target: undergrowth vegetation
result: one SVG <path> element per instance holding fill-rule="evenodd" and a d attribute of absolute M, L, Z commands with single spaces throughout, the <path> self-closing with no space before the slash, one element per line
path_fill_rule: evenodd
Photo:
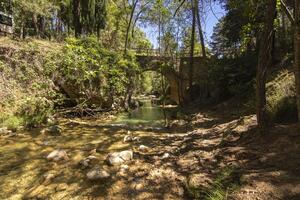
<path fill-rule="evenodd" d="M 20 42 L 8 39 L 9 38 L 1 38 L 1 49 L 0 58 L 1 62 L 0 91 L 0 109 L 1 113 L 0 120 L 1 126 L 6 126 L 12 129 L 15 129 L 22 125 L 31 126 L 35 126 L 43 122 L 53 109 L 53 105 L 48 105 L 46 107 L 44 102 L 49 101 L 56 96 L 56 89 L 51 80 L 44 72 L 45 62 L 47 55 L 61 47 L 59 44 L 55 43 L 50 44 L 44 41 L 28 40 Z"/>
<path fill-rule="evenodd" d="M 199 188 L 191 186 L 187 186 L 187 190 L 189 194 L 193 199 L 206 200 L 225 200 L 229 199 L 230 195 L 240 187 L 241 183 L 240 177 L 241 175 L 239 171 L 239 170 L 232 168 L 226 168 L 220 171 L 220 172 L 208 188 Z"/>
<path fill-rule="evenodd" d="M 114 102 L 114 98 L 117 97 L 124 96 L 129 76 L 126 76 L 128 72 L 138 70 L 137 66 L 135 62 L 134 56 L 128 56 L 124 59 L 118 52 L 110 51 L 100 45 L 96 38 L 90 38 L 85 38 L 81 39 L 69 38 L 66 39 L 66 45 L 59 51 L 51 55 L 52 59 L 47 61 L 47 74 L 53 77 L 53 80 L 75 104 L 83 104 L 87 106 L 91 106 L 110 107 Z"/>
<path fill-rule="evenodd" d="M 295 91 L 295 81 L 294 74 L 286 69 L 276 73 L 275 77 L 267 83 L 267 107 L 268 111 L 271 121 L 276 122 L 297 122 L 297 111 Z"/>
<path fill-rule="evenodd" d="M 68 37 L 64 43 L 57 43 L 38 40 L 28 40 L 20 42 L 5 38 L 1 38 L 0 67 L 1 74 L 0 77 L 0 112 L 1 110 L 0 123 L 1 126 L 15 127 L 23 125 L 29 127 L 36 126 L 45 122 L 48 117 L 53 114 L 54 109 L 63 105 L 66 106 L 70 101 L 72 106 L 80 105 L 82 108 L 86 107 L 102 109 L 103 108 L 109 108 L 114 104 L 120 106 L 123 102 L 124 97 L 129 84 L 128 78 L 135 75 L 138 70 L 134 55 L 129 53 L 125 58 L 117 52 L 108 50 L 100 45 L 100 43 L 93 37 L 78 39 Z"/>

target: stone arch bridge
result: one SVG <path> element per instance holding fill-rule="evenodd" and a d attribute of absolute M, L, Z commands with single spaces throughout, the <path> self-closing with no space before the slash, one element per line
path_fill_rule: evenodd
<path fill-rule="evenodd" d="M 170 86 L 170 91 L 169 95 L 170 99 L 174 101 L 178 104 L 185 102 L 188 98 L 189 73 L 190 65 L 190 57 L 186 54 L 182 54 L 175 57 L 164 55 L 159 54 L 157 50 L 150 50 L 144 51 L 138 50 L 136 54 L 137 61 L 141 68 L 143 72 L 148 71 L 155 71 L 160 73 L 164 75 Z M 194 78 L 197 79 L 204 75 L 205 61 L 201 56 L 194 56 Z"/>

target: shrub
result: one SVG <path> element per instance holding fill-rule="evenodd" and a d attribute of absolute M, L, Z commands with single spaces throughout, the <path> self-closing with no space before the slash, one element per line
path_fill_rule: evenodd
<path fill-rule="evenodd" d="M 205 200 L 225 200 L 229 199 L 230 194 L 231 194 L 240 187 L 241 183 L 240 176 L 241 176 L 240 172 L 236 169 L 230 168 L 224 168 L 217 177 L 212 184 L 210 188 L 206 193 Z"/>
<path fill-rule="evenodd" d="M 16 130 L 21 126 L 25 123 L 24 122 L 23 118 L 22 118 L 18 116 L 9 116 L 7 119 L 6 118 L 2 124 L 3 127 L 6 127 L 11 130 Z"/>
<path fill-rule="evenodd" d="M 220 171 L 220 172 L 210 186 L 206 188 L 207 187 L 200 188 L 186 184 L 187 190 L 190 196 L 194 199 L 215 200 L 224 200 L 229 199 L 228 197 L 235 191 L 239 188 L 241 184 L 241 180 L 240 179 L 241 175 L 238 169 L 230 168 L 225 168 Z"/>
<path fill-rule="evenodd" d="M 66 38 L 66 45 L 62 48 L 60 53 L 54 52 L 53 56 L 49 55 L 46 62 L 47 75 L 55 77 L 61 85 L 64 91 L 62 91 L 68 95 L 73 102 L 90 107 L 90 106 L 97 105 L 99 106 L 104 105 L 115 97 L 121 96 L 125 94 L 128 83 L 128 77 L 133 76 L 138 69 L 135 59 L 135 55 L 130 53 L 124 58 L 116 52 L 110 51 L 100 45 L 96 38 L 92 37 L 80 38 L 82 39 L 70 38 Z"/>
<path fill-rule="evenodd" d="M 31 127 L 39 125 L 45 122 L 48 117 L 52 114 L 53 108 L 53 102 L 50 101 L 45 98 L 41 97 L 31 97 L 23 101 L 18 111 L 18 115 L 23 117 L 25 125 L 29 127 Z"/>
<path fill-rule="evenodd" d="M 293 122 L 297 121 L 297 110 L 296 106 L 295 85 L 295 81 L 293 73 L 286 70 L 284 70 L 277 74 L 274 79 L 267 83 L 267 112 L 270 117 L 271 121 L 276 122 Z"/>

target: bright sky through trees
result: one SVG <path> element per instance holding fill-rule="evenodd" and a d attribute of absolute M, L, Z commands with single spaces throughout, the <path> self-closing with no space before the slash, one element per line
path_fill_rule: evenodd
<path fill-rule="evenodd" d="M 205 9 L 206 11 L 207 12 L 203 15 L 202 16 L 202 24 L 204 31 L 205 39 L 206 43 L 211 41 L 211 37 L 213 33 L 213 29 L 217 22 L 225 15 L 225 11 L 224 10 L 219 3 L 213 3 L 212 1 L 211 6 L 207 5 Z M 149 25 L 145 27 L 143 25 L 139 27 L 145 32 L 147 37 L 151 42 L 153 44 L 154 48 L 157 48 L 158 44 L 157 37 L 158 39 L 158 33 L 157 28 Z"/>

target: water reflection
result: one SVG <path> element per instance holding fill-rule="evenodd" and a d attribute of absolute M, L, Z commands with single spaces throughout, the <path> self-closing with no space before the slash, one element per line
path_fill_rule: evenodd
<path fill-rule="evenodd" d="M 121 113 L 113 123 L 116 124 L 134 125 L 163 126 L 165 122 L 165 117 L 164 112 L 162 108 L 158 106 L 153 104 L 151 100 L 142 100 L 143 105 L 139 108 L 134 110 L 129 113 Z M 167 108 L 169 109 L 165 109 L 166 113 L 166 117 L 169 119 L 171 117 L 175 110 L 174 108 Z"/>

